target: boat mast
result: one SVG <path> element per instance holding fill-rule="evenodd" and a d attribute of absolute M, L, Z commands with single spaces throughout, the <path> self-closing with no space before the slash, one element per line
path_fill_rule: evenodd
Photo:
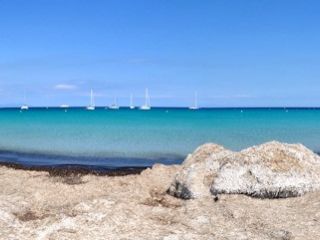
<path fill-rule="evenodd" d="M 131 93 L 130 98 L 130 107 L 133 107 L 133 95 Z"/>
<path fill-rule="evenodd" d="M 24 90 L 24 97 L 23 102 L 24 100 L 23 105 L 27 105 L 26 100 L 26 92 Z"/>
<path fill-rule="evenodd" d="M 91 88 L 91 95 L 90 106 L 92 106 L 93 108 L 94 104 L 94 99 L 93 95 L 93 91 Z"/>
<path fill-rule="evenodd" d="M 196 108 L 198 108 L 198 94 L 199 93 L 195 92 L 194 101 L 194 108 L 198 109 Z"/>
<path fill-rule="evenodd" d="M 149 95 L 148 88 L 146 88 L 145 93 L 145 106 L 149 106 L 148 107 L 150 106 L 150 99 Z"/>

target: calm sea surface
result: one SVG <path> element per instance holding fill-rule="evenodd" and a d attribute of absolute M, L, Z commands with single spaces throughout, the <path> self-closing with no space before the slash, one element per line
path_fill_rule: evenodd
<path fill-rule="evenodd" d="M 159 162 L 170 164 L 179 162 L 189 153 L 202 144 L 208 142 L 215 142 L 233 150 L 239 150 L 257 144 L 272 140 L 277 140 L 292 143 L 302 143 L 315 151 L 320 151 L 320 109 L 242 109 L 204 109 L 196 111 L 192 111 L 185 109 L 168 109 L 162 108 L 146 111 L 123 109 L 117 111 L 101 109 L 90 111 L 74 108 L 66 112 L 62 109 L 32 109 L 22 112 L 18 109 L 0 109 L 0 159 L 3 160 L 32 165 L 69 164 L 78 164 L 108 166 L 144 166 Z"/>

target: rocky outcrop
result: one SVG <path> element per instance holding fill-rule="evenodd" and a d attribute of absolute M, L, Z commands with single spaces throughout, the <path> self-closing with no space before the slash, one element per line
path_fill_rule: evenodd
<path fill-rule="evenodd" d="M 313 191 L 320 188 L 320 157 L 302 145 L 300 144 L 287 144 L 276 142 L 270 142 L 261 145 L 252 147 L 239 152 L 233 152 L 215 144 L 206 144 L 198 148 L 193 154 L 189 155 L 182 165 L 181 169 L 176 175 L 173 182 L 168 190 L 171 195 L 185 199 L 198 198 L 211 195 L 224 194 L 243 194 L 260 198 L 280 198 L 300 196 L 307 192 Z"/>

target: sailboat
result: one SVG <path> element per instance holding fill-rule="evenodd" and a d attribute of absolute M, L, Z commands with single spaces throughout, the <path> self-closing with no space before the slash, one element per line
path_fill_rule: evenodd
<path fill-rule="evenodd" d="M 69 106 L 68 104 L 63 104 L 59 106 L 61 107 L 60 108 L 66 109 L 70 107 Z"/>
<path fill-rule="evenodd" d="M 191 110 L 198 110 L 199 109 L 198 104 L 198 96 L 197 92 L 195 92 L 194 99 L 194 105 L 188 108 Z"/>
<path fill-rule="evenodd" d="M 131 109 L 135 109 L 135 107 L 133 103 L 133 96 L 131 93 L 130 98 L 130 104 L 129 108 Z"/>
<path fill-rule="evenodd" d="M 26 105 L 22 105 L 21 108 L 21 110 L 28 110 L 30 108 Z"/>
<path fill-rule="evenodd" d="M 150 102 L 150 98 L 149 93 L 147 87 L 145 90 L 145 104 L 140 107 L 140 110 L 149 110 L 151 109 Z"/>
<path fill-rule="evenodd" d="M 118 110 L 120 108 L 117 104 L 117 100 L 115 96 L 114 98 L 114 101 L 113 102 L 108 108 L 112 110 Z"/>
<path fill-rule="evenodd" d="M 90 111 L 96 110 L 95 109 L 94 98 L 93 91 L 91 88 L 90 99 L 90 103 L 89 107 L 88 105 L 86 109 Z"/>
<path fill-rule="evenodd" d="M 29 108 L 29 107 L 26 103 L 26 94 L 24 94 L 24 103 L 21 107 L 20 109 L 23 110 L 28 110 Z"/>

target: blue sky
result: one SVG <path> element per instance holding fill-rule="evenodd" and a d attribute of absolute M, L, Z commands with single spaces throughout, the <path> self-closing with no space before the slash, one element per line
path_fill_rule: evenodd
<path fill-rule="evenodd" d="M 122 106 L 128 104 L 130 92 L 134 94 L 136 104 L 141 104 L 145 86 L 149 88 L 153 105 L 180 106 L 192 105 L 194 91 L 198 91 L 200 105 L 217 107 L 228 106 L 320 106 L 320 2 L 304 0 L 210 0 L 206 1 L 168 0 L 149 1 L 131 0 L 103 1 L 95 0 L 0 0 L 0 106 L 13 106 L 22 104 L 25 93 L 29 105 L 40 105 L 49 106 L 67 103 L 71 105 L 87 105 L 90 88 L 95 89 L 97 105 L 109 105 L 115 95 Z"/>

